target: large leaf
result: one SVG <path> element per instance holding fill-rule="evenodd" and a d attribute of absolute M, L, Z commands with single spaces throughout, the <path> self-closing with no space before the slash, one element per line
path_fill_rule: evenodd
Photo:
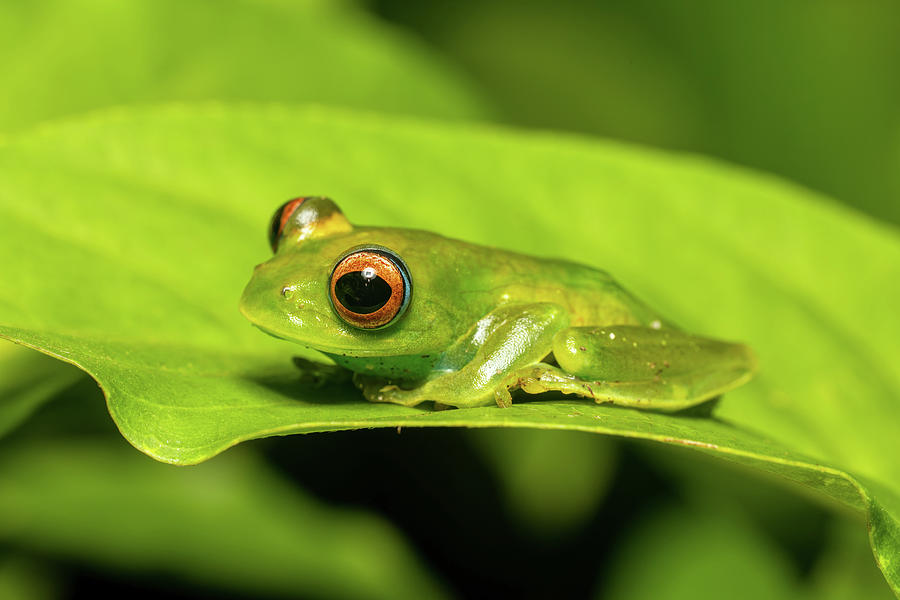
<path fill-rule="evenodd" d="M 330 0 L 130 0 L 36 0 L 0 3 L 0 81 L 4 82 L 0 102 L 0 132 L 20 129 L 49 118 L 121 104 L 189 100 L 264 100 L 286 102 L 308 101 L 377 110 L 445 117 L 472 117 L 484 114 L 484 106 L 468 83 L 421 43 L 378 21 L 349 3 Z"/>
<path fill-rule="evenodd" d="M 344 598 L 408 598 L 441 597 L 443 593 L 396 530 L 383 520 L 360 511 L 324 506 L 269 470 L 253 455 L 243 451 L 193 469 L 172 469 L 108 442 L 67 439 L 5 447 L 0 462 L 0 540 L 19 547 L 132 572 L 163 573 L 226 590 L 299 597 Z"/>
<path fill-rule="evenodd" d="M 317 109 L 176 107 L 73 122 L 13 140 L 0 150 L 0 251 L 8 284 L 0 292 L 0 334 L 82 366 L 104 386 L 112 416 L 129 442 L 159 460 L 182 464 L 199 462 L 242 440 L 271 435 L 380 426 L 508 426 L 582 430 L 681 444 L 762 468 L 810 485 L 868 514 L 877 560 L 895 589 L 900 585 L 897 437 L 900 323 L 894 316 L 900 272 L 900 245 L 894 233 L 798 188 L 708 162 L 575 139 L 446 126 Z M 454 236 L 546 255 L 561 255 L 607 268 L 661 311 L 692 331 L 749 342 L 760 356 L 761 374 L 753 383 L 727 395 L 712 418 L 643 412 L 554 397 L 513 406 L 446 411 L 367 404 L 350 388 L 309 390 L 298 385 L 289 358 L 296 349 L 258 333 L 237 315 L 236 300 L 253 264 L 266 258 L 265 222 L 275 204 L 298 193 L 326 193 L 337 199 L 354 222 L 427 227 Z"/>

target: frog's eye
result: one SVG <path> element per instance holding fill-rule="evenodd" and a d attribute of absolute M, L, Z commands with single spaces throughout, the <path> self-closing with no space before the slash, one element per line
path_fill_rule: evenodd
<path fill-rule="evenodd" d="M 323 237 L 347 232 L 353 228 L 335 203 L 329 198 L 322 196 L 307 196 L 295 198 L 286 202 L 277 209 L 272 217 L 269 227 L 269 241 L 273 251 L 277 253 L 280 245 L 287 239 L 293 244 L 298 244 L 306 240 L 316 237 Z"/>
<path fill-rule="evenodd" d="M 272 217 L 269 228 L 269 241 L 273 251 L 276 252 L 281 235 L 288 221 L 296 210 L 307 198 L 305 197 L 299 197 L 288 201 L 281 205 L 275 212 Z"/>
<path fill-rule="evenodd" d="M 356 250 L 342 258 L 333 269 L 329 283 L 331 303 L 339 316 L 350 325 L 364 329 L 374 329 L 386 326 L 396 321 L 405 311 L 411 297 L 411 284 L 407 267 L 399 256 L 387 249 L 378 246 Z"/>

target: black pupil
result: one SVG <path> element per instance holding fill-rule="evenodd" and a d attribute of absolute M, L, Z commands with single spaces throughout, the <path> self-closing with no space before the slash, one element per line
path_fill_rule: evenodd
<path fill-rule="evenodd" d="M 392 295 L 392 289 L 386 281 L 377 275 L 366 277 L 363 271 L 353 271 L 345 274 L 339 278 L 335 285 L 335 295 L 339 302 L 349 311 L 359 314 L 369 314 L 375 312 L 386 304 Z"/>

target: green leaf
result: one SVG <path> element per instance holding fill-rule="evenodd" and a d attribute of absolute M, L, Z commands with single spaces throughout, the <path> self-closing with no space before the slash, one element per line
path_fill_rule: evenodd
<path fill-rule="evenodd" d="M 220 460 L 189 469 L 172 469 L 110 442 L 63 439 L 5 448 L 0 460 L 0 537 L 6 544 L 134 573 L 163 573 L 232 592 L 330 598 L 430 598 L 444 595 L 403 539 L 387 522 L 364 512 L 324 506 L 269 470 L 264 463 L 249 452 L 234 452 Z"/>
<path fill-rule="evenodd" d="M 84 376 L 82 372 L 70 366 L 48 358 L 39 353 L 2 340 L 0 344 L 0 438 L 14 429 L 23 422 L 42 405 L 51 399 L 59 392 L 71 385 Z"/>
<path fill-rule="evenodd" d="M 325 0 L 193 0 L 185 3 L 179 0 L 38 0 L 0 3 L 0 81 L 4 82 L 0 102 L 0 132 L 19 130 L 46 119 L 117 105 L 166 101 L 235 100 L 325 103 L 359 108 L 451 118 L 482 116 L 486 109 L 470 85 L 422 43 L 374 19 L 348 2 Z"/>
<path fill-rule="evenodd" d="M 898 413 L 900 322 L 895 316 L 900 268 L 900 244 L 895 233 L 801 189 L 707 161 L 546 134 L 526 135 L 497 129 L 463 128 L 329 110 L 207 106 L 127 112 L 64 124 L 13 140 L 0 150 L 0 251 L 8 284 L 0 292 L 0 334 L 82 366 L 103 385 L 113 419 L 132 445 L 161 460 L 181 464 L 200 462 L 240 441 L 270 435 L 382 426 L 527 427 L 589 431 L 683 445 L 770 471 L 813 487 L 868 514 L 875 556 L 895 590 L 900 588 L 900 517 L 898 441 L 894 431 Z M 442 411 L 365 403 L 351 388 L 309 390 L 300 386 L 289 358 L 297 349 L 255 332 L 237 313 L 236 302 L 253 264 L 266 258 L 265 224 L 274 206 L 291 195 L 327 192 L 356 223 L 417 226 L 465 239 L 546 255 L 562 256 L 604 267 L 661 311 L 694 332 L 747 342 L 758 352 L 762 372 L 754 382 L 725 396 L 712 418 L 642 412 L 552 396 L 503 410 L 495 407 Z"/>

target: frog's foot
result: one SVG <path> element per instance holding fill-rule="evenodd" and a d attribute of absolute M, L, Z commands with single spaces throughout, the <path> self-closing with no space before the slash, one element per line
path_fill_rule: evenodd
<path fill-rule="evenodd" d="M 540 394 L 546 392 L 557 392 L 569 395 L 575 395 L 593 400 L 598 404 L 611 403 L 627 406 L 641 406 L 648 407 L 651 403 L 649 399 L 644 399 L 628 394 L 627 390 L 619 389 L 621 382 L 609 382 L 585 380 L 570 374 L 555 366 L 543 363 L 539 363 L 520 370 L 508 377 L 507 382 L 511 391 L 519 389 L 529 394 Z"/>
<path fill-rule="evenodd" d="M 718 395 L 708 395 L 700 397 L 691 397 L 684 388 L 660 378 L 649 381 L 609 381 L 584 379 L 566 372 L 558 367 L 541 363 L 517 371 L 510 386 L 511 390 L 520 389 L 529 394 L 539 394 L 545 392 L 556 392 L 588 398 L 599 404 L 610 403 L 618 406 L 665 411 L 667 412 L 684 410 L 718 397 Z"/>
<path fill-rule="evenodd" d="M 407 406 L 415 406 L 426 401 L 435 401 L 435 410 L 442 410 L 450 407 L 463 408 L 491 405 L 495 403 L 504 408 L 513 405 L 508 385 L 502 383 L 495 388 L 475 391 L 467 389 L 461 394 L 459 389 L 445 385 L 449 381 L 438 379 L 427 381 L 412 389 L 403 389 L 389 379 L 361 374 L 356 374 L 353 382 L 362 392 L 365 398 L 370 402 L 391 403 Z"/>
<path fill-rule="evenodd" d="M 519 370 L 507 377 L 504 382 L 507 395 L 512 391 L 519 389 L 529 394 L 537 394 L 554 391 L 566 394 L 574 394 L 590 398 L 600 402 L 607 401 L 594 394 L 594 388 L 598 382 L 592 382 L 581 379 L 564 371 L 556 366 L 548 364 L 542 362 Z"/>
<path fill-rule="evenodd" d="M 348 370 L 337 365 L 318 362 L 295 356 L 293 359 L 294 364 L 301 371 L 300 378 L 300 382 L 316 387 L 321 387 L 327 385 L 344 383 L 350 380 L 352 373 Z"/>
<path fill-rule="evenodd" d="M 494 399 L 498 407 L 503 408 L 508 408 L 512 406 L 512 399 L 510 390 L 510 386 L 505 384 L 498 387 L 494 392 Z"/>
<path fill-rule="evenodd" d="M 393 383 L 389 379 L 359 374 L 353 376 L 354 385 L 361 390 L 366 400 L 377 403 L 391 403 L 406 406 L 415 406 L 427 400 L 435 400 L 424 395 L 421 388 L 406 390 Z"/>

